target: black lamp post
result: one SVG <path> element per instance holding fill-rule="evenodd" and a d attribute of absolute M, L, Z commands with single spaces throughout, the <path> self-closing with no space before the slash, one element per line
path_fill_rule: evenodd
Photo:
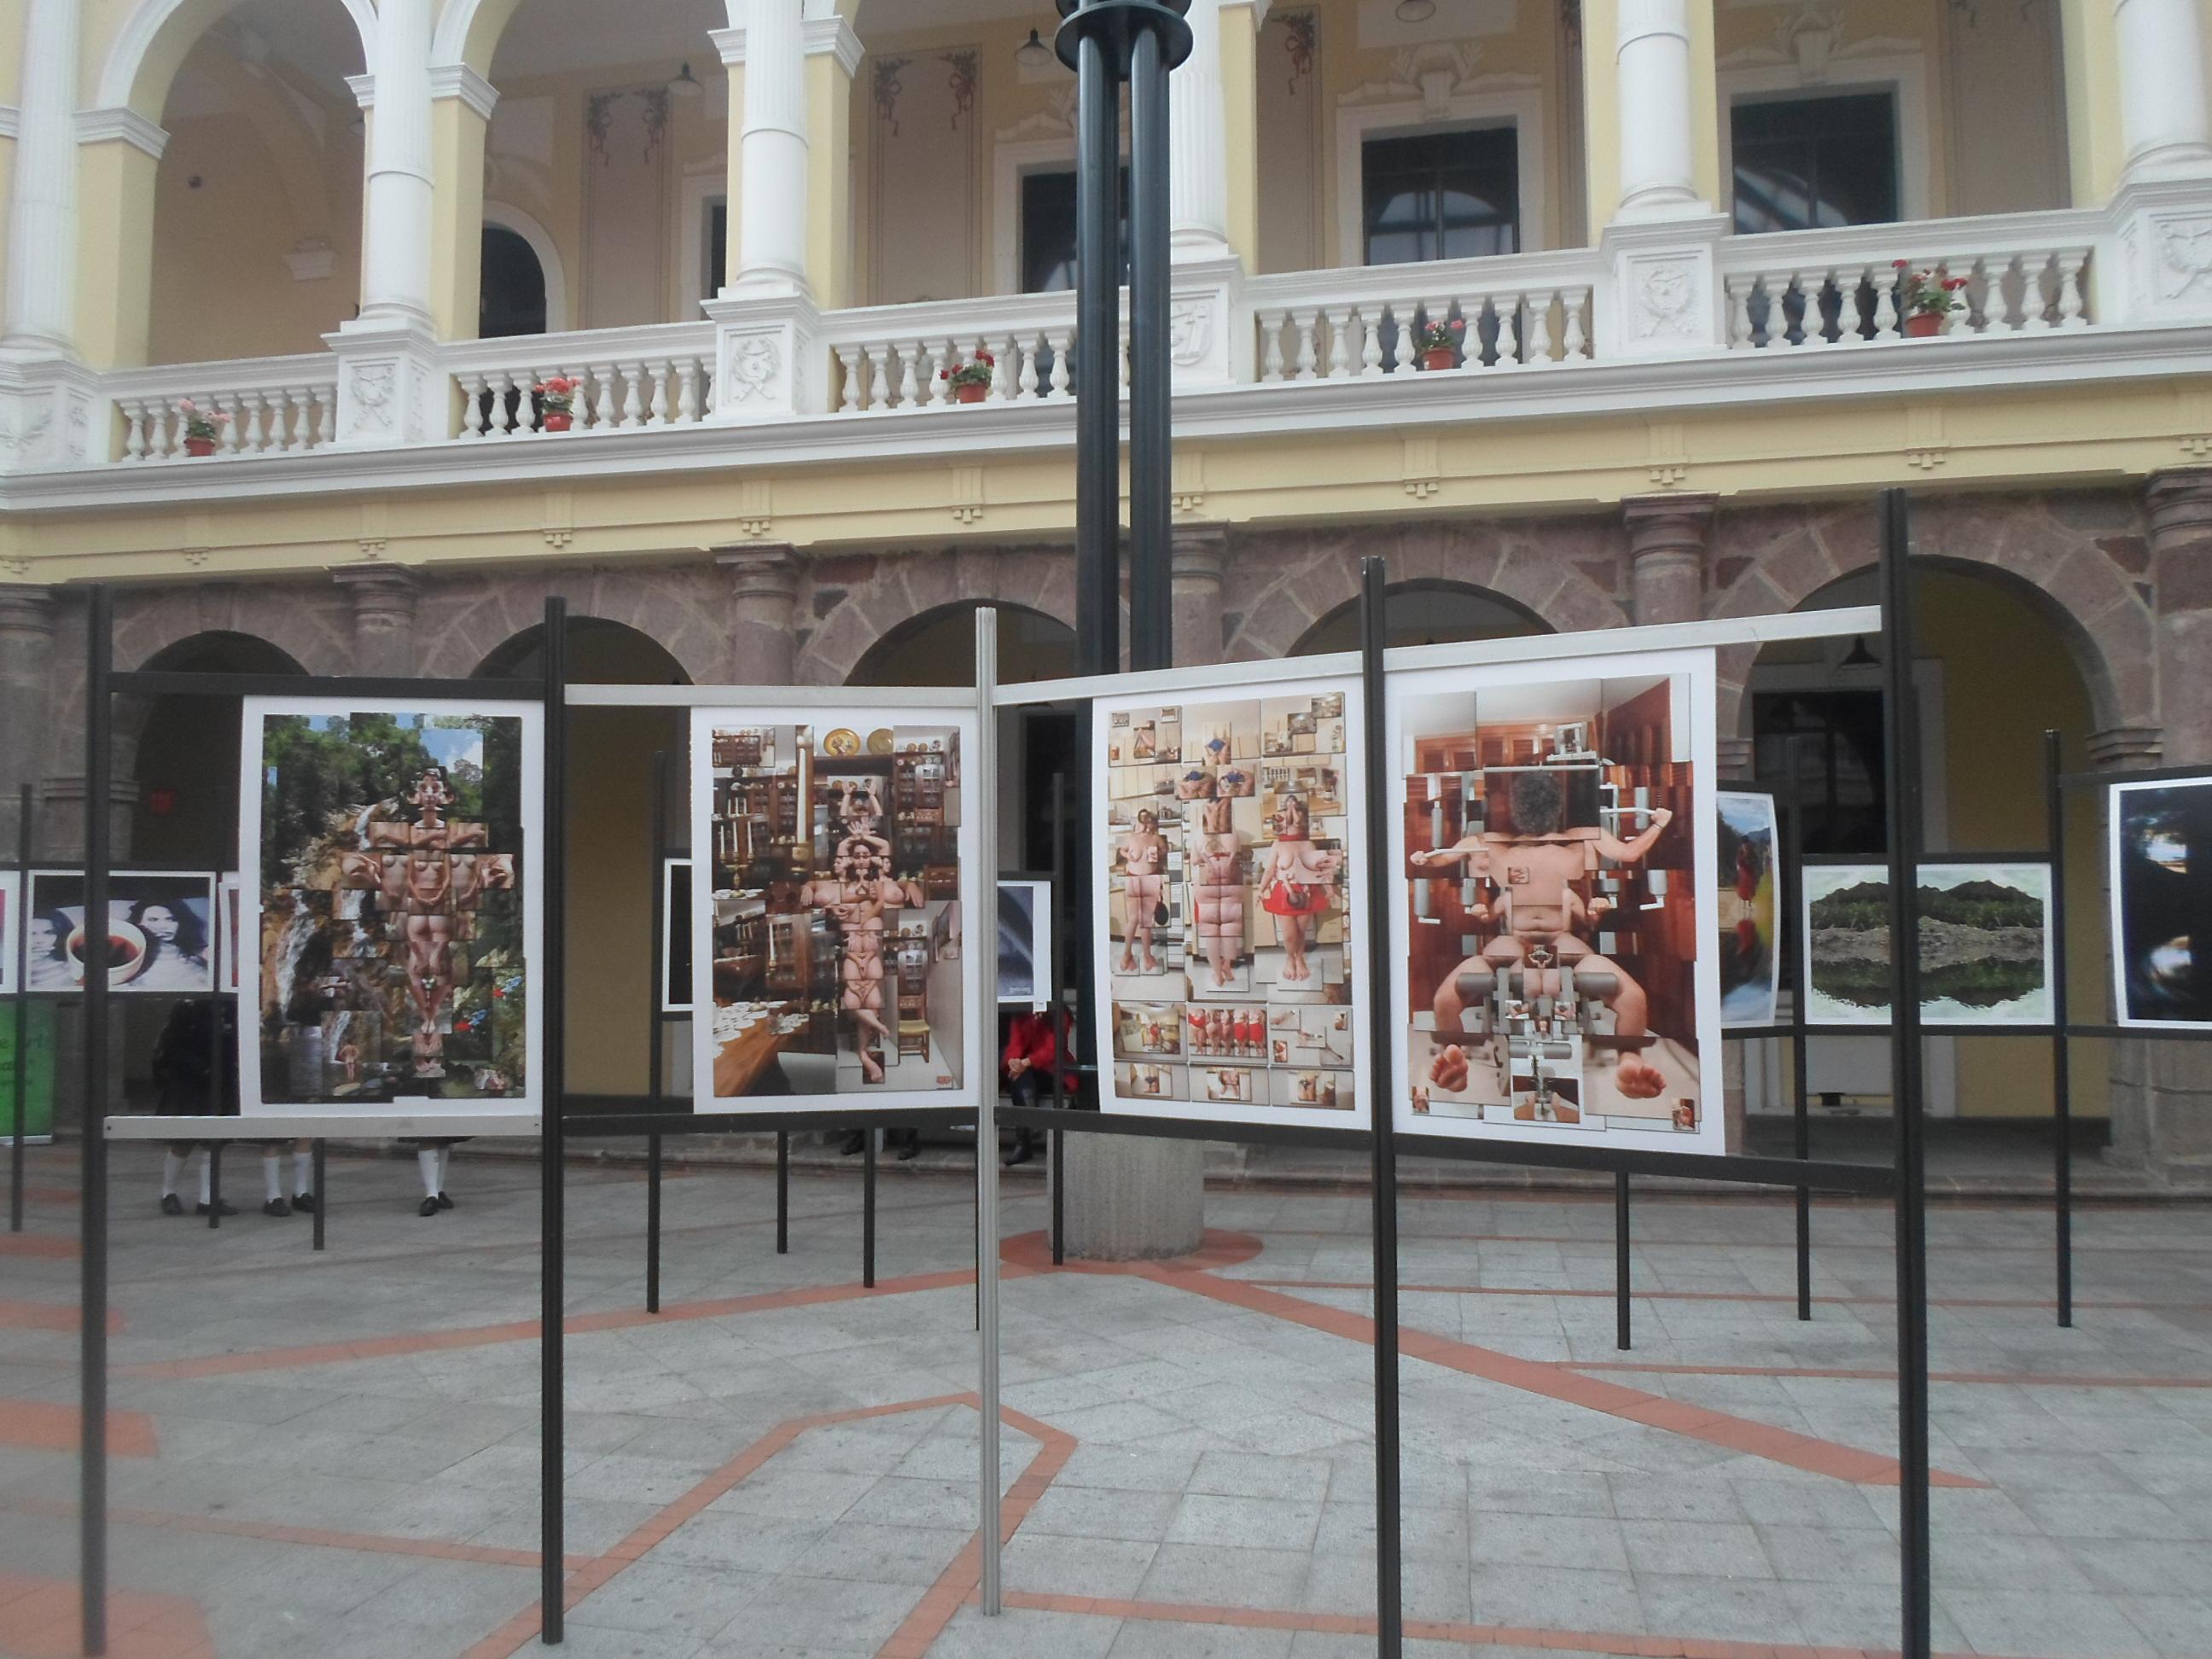
<path fill-rule="evenodd" d="M 1054 43 L 1059 58 L 1077 75 L 1077 564 L 1079 668 L 1088 675 L 1119 670 L 1119 88 L 1129 86 L 1131 106 L 1129 222 L 1131 314 L 1129 374 L 1131 667 L 1139 671 L 1171 665 L 1170 526 L 1171 368 L 1169 348 L 1169 74 L 1192 50 L 1187 0 L 1056 0 L 1063 19 Z"/>

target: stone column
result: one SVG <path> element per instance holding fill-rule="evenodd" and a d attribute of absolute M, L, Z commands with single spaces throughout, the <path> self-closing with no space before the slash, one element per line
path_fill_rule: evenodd
<path fill-rule="evenodd" d="M 715 562 L 730 574 L 730 684 L 789 684 L 796 683 L 794 625 L 802 573 L 801 562 L 788 544 L 766 544 L 717 552 Z"/>
<path fill-rule="evenodd" d="M 362 276 L 362 321 L 388 325 L 399 322 L 429 326 L 432 317 L 432 258 L 434 195 L 431 76 L 432 0 L 383 0 L 379 14 L 371 67 L 374 85 L 364 193 L 365 241 Z"/>
<path fill-rule="evenodd" d="M 1171 157 L 1169 183 L 1172 258 L 1218 258 L 1230 254 L 1227 214 L 1227 161 L 1224 120 L 1221 0 L 1192 0 L 1186 17 L 1194 35 L 1190 56 L 1170 75 Z"/>
<path fill-rule="evenodd" d="M 1222 590 L 1226 535 L 1222 526 L 1195 525 L 1172 529 L 1170 567 L 1173 662 L 1178 666 L 1202 665 L 1219 660 L 1225 644 L 1222 616 Z"/>
<path fill-rule="evenodd" d="M 18 846 L 20 791 L 26 783 L 33 787 L 33 836 L 51 725 L 50 699 L 55 604 L 52 588 L 27 584 L 0 584 L 0 702 L 7 714 L 0 722 L 0 861 L 12 861 Z"/>
<path fill-rule="evenodd" d="M 2212 168 L 2212 127 L 2209 129 L 2200 0 L 2116 0 L 2113 14 L 2118 70 L 2124 174 L 2130 179 L 2203 173 Z"/>
<path fill-rule="evenodd" d="M 407 678 L 417 672 L 414 629 L 421 580 L 408 568 L 373 562 L 333 569 L 332 577 L 348 592 L 353 605 L 354 635 L 353 672 L 364 676 Z"/>
<path fill-rule="evenodd" d="M 743 46 L 745 76 L 741 134 L 739 262 L 730 290 L 739 296 L 806 295 L 806 273 L 808 144 L 805 64 L 800 0 L 749 0 Z"/>
<path fill-rule="evenodd" d="M 76 111 L 82 10 L 80 0 L 30 0 L 21 70 L 21 103 L 15 151 L 13 191 L 9 209 L 5 308 L 7 348 L 33 356 L 64 354 L 72 349 L 77 243 L 77 149 Z"/>
<path fill-rule="evenodd" d="M 1703 616 L 1705 552 L 1717 499 L 1710 495 L 1634 498 L 1623 503 L 1623 517 L 1632 557 L 1632 610 L 1637 623 L 1644 626 L 1696 621 Z"/>
<path fill-rule="evenodd" d="M 1696 177 L 1689 0 L 1620 0 L 1616 42 L 1620 198 L 1617 216 L 1626 219 L 1680 216 L 1711 211 L 1698 198 Z"/>

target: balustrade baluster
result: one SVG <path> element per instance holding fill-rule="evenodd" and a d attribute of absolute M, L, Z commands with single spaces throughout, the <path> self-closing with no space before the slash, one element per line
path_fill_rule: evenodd
<path fill-rule="evenodd" d="M 2087 258 L 2086 252 L 2062 250 L 2056 254 L 2058 273 L 2058 327 L 2063 331 L 2087 326 L 2080 279 Z"/>
<path fill-rule="evenodd" d="M 1509 295 L 1498 297 L 1495 302 L 1498 327 L 1496 343 L 1497 367 L 1504 370 L 1521 367 L 1518 338 L 1518 313 L 1522 296 Z"/>
<path fill-rule="evenodd" d="M 1589 305 L 1591 290 L 1577 287 L 1563 290 L 1564 333 L 1562 343 L 1563 361 L 1570 362 L 1590 355 L 1584 319 L 1585 307 Z"/>
<path fill-rule="evenodd" d="M 258 392 L 249 392 L 240 395 L 241 411 L 245 428 L 241 446 L 246 453 L 258 454 L 264 453 L 266 442 L 265 412 L 267 393 Z"/>
<path fill-rule="evenodd" d="M 518 436 L 534 434 L 541 429 L 541 420 L 534 389 L 552 370 L 529 369 L 523 372 L 517 382 L 516 433 Z"/>
<path fill-rule="evenodd" d="M 1071 330 L 1065 328 L 1046 330 L 1045 337 L 1051 356 L 1047 400 L 1064 400 L 1070 396 L 1070 354 L 1073 337 Z"/>
<path fill-rule="evenodd" d="M 1294 325 L 1297 331 L 1295 379 L 1301 380 L 1311 380 L 1318 377 L 1317 329 L 1319 314 L 1316 309 L 1300 309 L 1293 313 Z"/>
<path fill-rule="evenodd" d="M 1875 340 L 1899 338 L 1900 334 L 1900 321 L 1896 305 L 1896 295 L 1899 279 L 1897 269 L 1891 263 L 1877 262 L 1871 268 L 1871 278 L 1875 290 L 1875 302 L 1873 318 Z"/>
<path fill-rule="evenodd" d="M 1551 367 L 1553 362 L 1551 332 L 1551 312 L 1557 295 L 1556 290 L 1540 290 L 1528 299 L 1528 327 L 1525 345 L 1525 360 L 1531 367 Z"/>
<path fill-rule="evenodd" d="M 2043 277 L 2049 263 L 2050 255 L 2023 252 L 2019 260 L 2022 316 L 2020 331 L 2035 332 L 2051 331 L 2056 326 L 2047 314 L 2048 302 L 2044 290 Z"/>
<path fill-rule="evenodd" d="M 1261 338 L 1261 380 L 1263 383 L 1279 383 L 1284 379 L 1285 357 L 1281 334 L 1287 320 L 1287 311 L 1272 310 L 1257 313 Z"/>
<path fill-rule="evenodd" d="M 635 429 L 643 426 L 644 404 L 642 392 L 643 365 L 638 362 L 618 363 L 616 367 L 623 380 L 621 429 Z"/>
<path fill-rule="evenodd" d="M 1739 276 L 1729 276 L 1724 283 L 1729 319 L 1729 343 L 1732 349 L 1748 349 L 1753 345 L 1753 326 L 1750 311 L 1751 293 L 1755 278 Z"/>
<path fill-rule="evenodd" d="M 1394 300 L 1389 303 L 1389 315 L 1396 332 L 1391 351 L 1391 373 L 1402 374 L 1415 372 L 1413 366 L 1418 355 L 1415 343 L 1418 331 L 1419 300 Z"/>
<path fill-rule="evenodd" d="M 174 408 L 175 399 L 162 397 L 155 401 L 153 410 L 153 422 L 149 434 L 149 453 L 155 459 L 168 459 L 176 448 L 172 434 L 173 422 L 181 422 Z"/>
<path fill-rule="evenodd" d="M 272 450 L 288 453 L 298 452 L 308 447 L 307 422 L 311 408 L 312 390 L 298 386 L 286 386 L 272 394 L 272 416 L 270 442 Z"/>
<path fill-rule="evenodd" d="M 871 341 L 864 346 L 868 380 L 866 410 L 878 412 L 890 407 L 892 384 L 889 370 L 890 347 L 886 342 Z"/>
<path fill-rule="evenodd" d="M 1018 340 L 1023 357 L 1018 392 L 1020 399 L 1026 402 L 1040 400 L 1039 359 L 1046 345 L 1042 331 L 1033 331 Z"/>
<path fill-rule="evenodd" d="M 854 413 L 861 406 L 863 354 L 857 344 L 843 343 L 833 348 L 840 368 L 841 387 L 838 408 L 840 413 Z"/>
<path fill-rule="evenodd" d="M 1991 278 L 1986 263 L 1978 257 L 1967 262 L 1966 272 L 1967 286 L 1959 292 L 1967 301 L 1966 309 L 1958 317 L 1964 331 L 1978 334 L 1987 333 L 1993 325 L 2008 321 L 2008 309 L 2000 278 Z M 1951 274 L 1948 265 L 1937 267 L 1938 280 Z"/>
<path fill-rule="evenodd" d="M 125 437 L 123 448 L 125 460 L 134 462 L 143 461 L 147 453 L 146 431 L 146 405 L 142 401 L 132 399 L 118 404 L 125 421 Z"/>
<path fill-rule="evenodd" d="M 1352 310 L 1349 306 L 1337 305 L 1323 308 L 1330 332 L 1328 378 L 1334 380 L 1350 378 L 1352 356 Z"/>
<path fill-rule="evenodd" d="M 1382 374 L 1382 343 L 1384 308 L 1378 303 L 1371 306 L 1364 305 L 1354 309 L 1355 326 L 1358 342 L 1359 378 L 1379 378 Z"/>
<path fill-rule="evenodd" d="M 335 381 L 325 383 L 315 389 L 318 409 L 315 442 L 317 447 L 328 447 L 334 440 L 335 424 L 337 398 L 337 385 Z"/>
<path fill-rule="evenodd" d="M 678 379 L 678 423 L 687 426 L 699 423 L 701 410 L 699 394 L 700 361 L 696 356 L 686 356 L 678 360 L 676 368 Z"/>
<path fill-rule="evenodd" d="M 486 388 L 486 376 L 474 372 L 463 372 L 458 376 L 464 402 L 461 423 L 463 438 L 470 440 L 480 439 L 484 435 L 485 422 L 483 399 Z"/>
<path fill-rule="evenodd" d="M 649 418 L 647 424 L 652 427 L 665 427 L 671 423 L 668 382 L 672 367 L 667 359 L 647 362 L 644 368 L 647 379 L 649 403 Z"/>

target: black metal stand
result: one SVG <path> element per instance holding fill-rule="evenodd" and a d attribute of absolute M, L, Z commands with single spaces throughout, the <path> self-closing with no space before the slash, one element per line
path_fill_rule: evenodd
<path fill-rule="evenodd" d="M 106 1118 L 109 1100 L 108 1033 L 109 1028 L 108 927 L 88 924 L 82 950 L 83 979 L 84 1091 L 80 1123 L 82 1135 L 81 1279 L 81 1425 L 80 1566 L 83 1651 L 89 1656 L 106 1653 L 106 1453 L 108 1250 Z M 88 595 L 83 913 L 88 924 L 108 916 L 111 810 L 112 599 L 106 586 L 94 585 Z"/>
<path fill-rule="evenodd" d="M 325 1249 L 327 1212 L 329 1209 L 329 1190 L 325 1176 L 325 1141 L 319 1137 L 312 1141 L 312 1161 L 314 1206 L 312 1216 L 312 1239 L 313 1250 L 319 1252 Z"/>
<path fill-rule="evenodd" d="M 1901 1659 L 1929 1659 L 1932 1638 L 1924 1172 L 1917 879 L 1923 806 L 1917 692 L 1912 676 L 1915 649 L 1907 498 L 1902 490 L 1887 490 L 1882 495 L 1881 581 L 1885 641 L 1883 657 L 1892 1010 L 1892 1091 L 1894 1117 L 1895 1241 L 1898 1302 Z"/>
<path fill-rule="evenodd" d="M 664 903 L 666 879 L 666 843 L 667 750 L 655 750 L 651 763 L 651 857 L 648 896 L 651 948 L 648 961 L 648 1093 L 654 1113 L 664 1109 L 664 981 L 667 958 Z M 655 1131 L 647 1136 L 646 1307 L 650 1314 L 660 1311 L 663 1155 L 662 1136 Z"/>
<path fill-rule="evenodd" d="M 789 1250 L 789 1165 L 790 1136 L 788 1131 L 779 1129 L 776 1137 L 775 1191 L 775 1250 L 778 1255 L 787 1255 Z"/>
<path fill-rule="evenodd" d="M 1370 1043 L 1370 1101 L 1376 1487 L 1376 1503 L 1378 1649 L 1382 1659 L 1401 1659 L 1404 1639 L 1401 1553 L 1401 1549 L 1397 1201 L 1393 1104 L 1397 1094 L 1385 987 L 1394 982 L 1389 927 L 1370 927 L 1367 970 L 1375 1015 Z M 1372 758 L 1388 754 L 1384 665 L 1385 562 L 1376 556 L 1361 562 L 1362 696 L 1366 753 Z M 1379 898 L 1397 886 L 1389 857 L 1391 803 L 1370 764 L 1365 803 L 1370 890 Z"/>
<path fill-rule="evenodd" d="M 2063 1329 L 2073 1325 L 2070 1058 L 2065 861 L 2065 804 L 2063 792 L 2059 732 L 2047 728 L 2044 734 L 2048 857 L 2050 863 L 2050 945 L 2051 963 L 2054 1212 L 2057 1324 Z"/>
<path fill-rule="evenodd" d="M 210 1191 L 207 1225 L 210 1231 L 219 1228 L 223 1203 L 222 1186 L 223 1142 L 212 1141 L 206 1144 L 204 1152 L 209 1174 Z"/>
<path fill-rule="evenodd" d="M 1066 1066 L 1075 1054 L 1064 995 L 1067 918 L 1065 895 L 1072 875 L 1067 867 L 1066 823 L 1066 793 L 1065 772 L 1054 772 L 1052 780 L 1051 880 L 1048 893 L 1051 911 L 1051 945 L 1045 965 L 1054 1042 L 1054 1063 L 1052 1069 L 1052 1105 L 1056 1111 L 1066 1109 Z M 1050 1194 L 1050 1226 L 1053 1265 L 1065 1265 L 1065 1141 L 1063 1131 L 1056 1127 L 1050 1132 L 1048 1143 L 1048 1177 Z"/>
<path fill-rule="evenodd" d="M 872 1127 L 864 1130 L 862 1262 L 864 1288 L 873 1289 L 876 1280 L 877 1166 L 881 1130 Z"/>
<path fill-rule="evenodd" d="M 1631 1253 L 1631 1206 L 1630 1175 L 1626 1170 L 1615 1172 L 1616 1279 L 1616 1347 L 1621 1352 L 1632 1348 Z"/>
<path fill-rule="evenodd" d="M 543 627 L 544 789 L 543 851 L 544 967 L 541 975 L 543 1052 L 540 1061 L 542 1268 L 541 1283 L 541 1633 L 544 1644 L 558 1644 L 564 1636 L 565 1516 L 564 1513 L 565 1396 L 565 1221 L 564 1060 L 567 709 L 567 603 L 558 597 L 547 599 Z"/>
<path fill-rule="evenodd" d="M 14 1066 L 12 1079 L 12 1126 L 9 1182 L 9 1231 L 21 1233 L 24 1224 L 25 1153 L 29 1060 L 28 928 L 27 920 L 33 849 L 33 787 L 26 782 L 20 789 L 16 902 L 20 914 L 16 920 L 16 946 L 14 969 Z"/>
<path fill-rule="evenodd" d="M 1809 1162 L 1811 1155 L 1809 1118 L 1809 1060 L 1806 1027 L 1806 1002 L 1808 990 L 1802 974 L 1792 996 L 1790 1030 L 1792 1084 L 1793 1151 L 1798 1159 Z M 1797 1316 L 1802 1322 L 1812 1319 L 1810 1246 L 1811 1239 L 1811 1189 L 1801 1184 L 1795 1192 Z M 1786 842 L 1790 881 L 1786 890 L 1798 915 L 1802 913 L 1802 894 L 1803 876 L 1802 805 L 1793 797 Z"/>

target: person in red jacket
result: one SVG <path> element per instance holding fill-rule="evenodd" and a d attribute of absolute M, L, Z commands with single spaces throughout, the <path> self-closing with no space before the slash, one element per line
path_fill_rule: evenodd
<path fill-rule="evenodd" d="M 1016 1106 L 1034 1107 L 1052 1094 L 1052 1067 L 1061 1060 L 1055 1024 L 1065 1030 L 1065 1017 L 1056 1022 L 1048 1012 L 1039 1010 L 1017 1014 L 1011 1023 L 1008 1042 L 1002 1054 L 1001 1070 L 1010 1097 Z M 1002 1160 L 1009 1167 L 1026 1162 L 1031 1157 L 1036 1133 L 1026 1127 L 1017 1127 L 1012 1148 Z M 1063 1073 L 1063 1086 L 1071 1098 L 1078 1083 L 1073 1072 Z"/>

